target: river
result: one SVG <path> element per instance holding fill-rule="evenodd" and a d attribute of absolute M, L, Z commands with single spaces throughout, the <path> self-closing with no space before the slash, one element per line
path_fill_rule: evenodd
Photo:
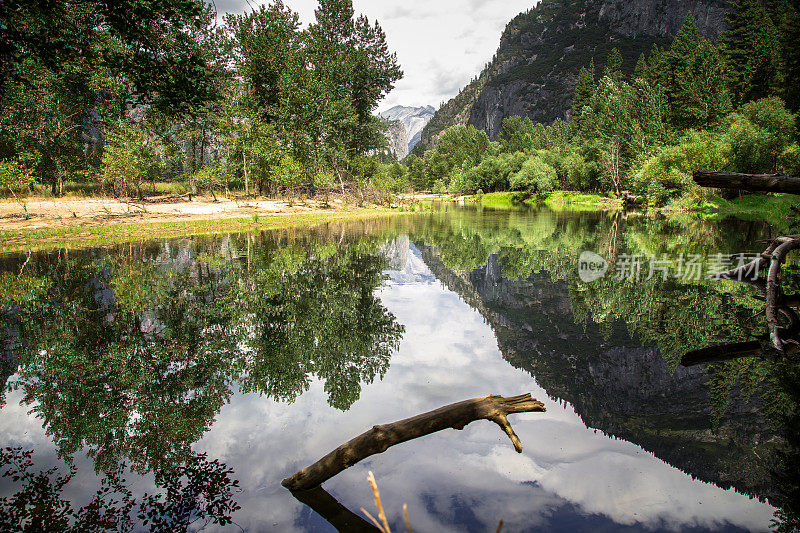
<path fill-rule="evenodd" d="M 761 360 L 734 360 L 709 370 L 677 364 L 687 350 L 758 336 L 764 326 L 755 292 L 742 283 L 704 279 L 721 257 L 758 252 L 777 230 L 762 222 L 677 220 L 596 212 L 496 211 L 449 207 L 418 215 L 249 234 L 219 235 L 0 257 L 0 346 L 2 350 L 1 468 L 24 473 L 0 480 L 0 519 L 20 522 L 49 516 L 91 520 L 92 513 L 79 514 L 100 489 L 100 514 L 121 528 L 218 531 L 332 531 L 357 527 L 362 507 L 376 514 L 367 472 L 374 472 L 393 530 L 403 530 L 402 507 L 405 502 L 415 531 L 495 531 L 501 519 L 506 531 L 764 531 L 775 518 L 791 523 L 797 472 L 787 471 L 797 440 L 784 416 L 794 409 L 795 389 L 779 378 L 791 369 Z M 548 410 L 509 417 L 525 449 L 518 455 L 503 432 L 486 420 L 420 438 L 364 460 L 324 484 L 327 493 L 302 501 L 280 486 L 280 481 L 366 429 L 473 397 L 529 393 Z M 605 276 L 584 282 L 578 258 L 587 251 L 609 262 Z M 33 474 L 57 467 L 42 478 Z"/>

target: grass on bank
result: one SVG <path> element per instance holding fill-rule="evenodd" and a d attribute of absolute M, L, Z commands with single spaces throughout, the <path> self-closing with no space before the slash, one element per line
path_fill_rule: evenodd
<path fill-rule="evenodd" d="M 108 192 L 99 183 L 87 183 L 68 181 L 63 183 L 63 194 L 59 199 L 72 199 L 76 200 L 83 199 L 108 198 Z M 165 181 L 143 183 L 141 189 L 142 195 L 146 198 L 155 196 L 178 195 L 187 194 L 190 189 L 188 183 L 177 181 L 171 182 Z M 16 193 L 23 201 L 34 201 L 44 199 L 55 199 L 50 186 L 34 183 L 33 190 L 23 195 Z M 0 201 L 17 201 L 14 197 L 6 191 L 0 191 Z M 243 195 L 245 191 L 237 191 Z"/>
<path fill-rule="evenodd" d="M 412 213 L 421 209 L 409 207 L 401 209 L 375 208 L 358 208 L 318 213 L 303 213 L 255 215 L 248 218 L 238 218 L 161 222 L 128 223 L 80 227 L 39 228 L 16 231 L 0 231 L 0 254 L 19 251 L 40 251 L 57 248 L 80 248 L 136 240 L 146 241 L 154 239 L 184 237 L 217 233 L 233 233 L 314 225 L 337 221 L 364 220 Z"/>
<path fill-rule="evenodd" d="M 518 193 L 510 192 L 498 192 L 465 197 L 465 204 L 472 205 L 479 205 L 485 208 L 496 209 L 518 209 L 525 206 L 532 207 L 544 205 L 554 210 L 591 210 L 614 209 L 621 207 L 621 201 L 603 195 L 570 191 L 555 191 L 543 199 L 531 198 L 522 201 L 518 201 Z"/>
<path fill-rule="evenodd" d="M 717 196 L 702 201 L 696 198 L 681 198 L 669 203 L 663 210 L 668 214 L 672 216 L 683 213 L 696 218 L 701 218 L 709 220 L 719 220 L 730 216 L 745 220 L 763 220 L 782 229 L 787 226 L 791 212 L 791 207 L 800 205 L 800 196 L 789 194 L 744 194 L 736 198 L 729 200 Z"/>
<path fill-rule="evenodd" d="M 685 197 L 674 200 L 662 208 L 649 208 L 650 211 L 662 212 L 671 217 L 699 218 L 710 220 L 719 220 L 729 217 L 734 217 L 745 220 L 763 220 L 780 228 L 784 228 L 791 213 L 791 207 L 800 205 L 800 196 L 788 194 L 743 194 L 731 201 L 718 196 L 705 200 L 689 197 Z M 527 206 L 544 205 L 553 210 L 560 211 L 587 211 L 611 209 L 619 209 L 623 206 L 621 200 L 603 195 L 568 191 L 555 191 L 542 200 L 529 199 L 521 203 L 515 198 L 516 193 L 510 192 L 491 193 L 465 197 L 466 205 L 478 205 L 492 209 L 516 209 Z"/>

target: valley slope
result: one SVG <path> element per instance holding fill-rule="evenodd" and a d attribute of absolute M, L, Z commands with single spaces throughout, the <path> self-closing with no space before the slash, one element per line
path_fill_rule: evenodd
<path fill-rule="evenodd" d="M 423 131 L 420 149 L 434 145 L 441 132 L 455 124 L 468 124 L 485 131 L 493 141 L 498 138 L 504 117 L 518 115 L 547 124 L 559 118 L 567 118 L 580 69 L 594 60 L 597 74 L 601 74 L 607 57 L 614 47 L 623 55 L 623 72 L 632 73 L 640 53 L 648 54 L 654 45 L 668 47 L 689 13 L 695 17 L 699 31 L 706 38 L 715 41 L 725 28 L 724 18 L 729 6 L 727 0 L 541 0 L 535 8 L 519 15 L 508 24 L 502 36 L 498 50 L 486 69 L 454 98 L 442 106 Z"/>

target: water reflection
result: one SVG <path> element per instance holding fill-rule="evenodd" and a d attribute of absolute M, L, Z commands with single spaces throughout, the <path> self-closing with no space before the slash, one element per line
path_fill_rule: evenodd
<path fill-rule="evenodd" d="M 760 303 L 745 287 L 672 280 L 630 284 L 607 280 L 586 286 L 577 279 L 575 264 L 580 251 L 656 254 L 677 251 L 700 253 L 756 251 L 771 229 L 755 223 L 693 223 L 593 214 L 557 214 L 547 211 L 497 213 L 451 210 L 404 219 L 251 235 L 238 235 L 4 259 L 0 296 L 5 408 L 0 421 L 2 443 L 36 449 L 43 467 L 70 458 L 78 471 L 65 496 L 80 502 L 85 489 L 126 461 L 141 477 L 129 476 L 126 487 L 135 495 L 158 491 L 155 474 L 172 471 L 201 452 L 225 464 L 241 482 L 232 519 L 245 530 L 325 530 L 346 509 L 357 510 L 371 501 L 365 471 L 375 471 L 394 524 L 401 525 L 400 507 L 406 501 L 418 531 L 485 531 L 503 519 L 508 530 L 681 529 L 766 529 L 775 509 L 756 496 L 790 512 L 792 454 L 781 455 L 783 421 L 773 418 L 759 386 L 765 375 L 761 367 L 745 366 L 713 373 L 674 368 L 687 348 L 746 339 L 764 324 L 751 318 Z M 409 442 L 358 465 L 327 482 L 327 505 L 306 507 L 281 488 L 279 481 L 372 425 L 411 416 L 467 397 L 528 392 L 547 402 L 547 415 L 523 415 L 514 423 L 527 451 L 518 457 L 494 428 L 480 425 Z M 8 495 L 18 487 L 6 480 L 0 491 Z"/>

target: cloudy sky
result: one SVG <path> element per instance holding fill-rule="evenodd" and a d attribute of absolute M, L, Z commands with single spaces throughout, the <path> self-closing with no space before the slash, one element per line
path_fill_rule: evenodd
<path fill-rule="evenodd" d="M 515 15 L 534 6 L 539 0 L 354 0 L 356 12 L 366 14 L 371 21 L 378 20 L 386 33 L 390 49 L 396 52 L 405 76 L 379 106 L 380 112 L 395 105 L 417 106 L 430 105 L 437 107 L 451 98 L 475 76 L 492 57 L 498 46 L 502 30 Z M 286 4 L 299 13 L 302 20 L 307 23 L 313 20 L 317 0 L 285 0 Z M 239 13 L 249 10 L 248 6 L 263 3 L 256 0 L 216 0 L 217 11 Z"/>

